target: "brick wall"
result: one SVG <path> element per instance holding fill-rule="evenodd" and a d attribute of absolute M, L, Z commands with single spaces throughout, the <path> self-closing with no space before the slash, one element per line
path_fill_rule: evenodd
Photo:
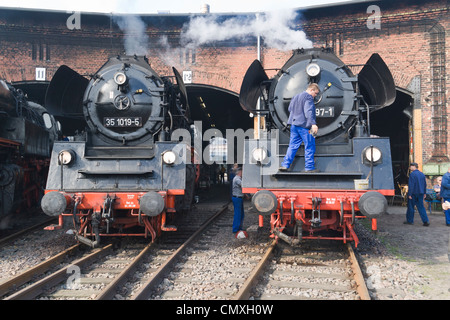
<path fill-rule="evenodd" d="M 420 120 L 415 130 L 420 133 L 422 146 L 416 150 L 415 160 L 422 163 L 438 163 L 448 161 L 448 150 L 449 135 L 448 114 L 450 57 L 450 15 L 446 0 L 429 1 L 382 1 L 374 2 L 381 10 L 380 29 L 368 29 L 367 20 L 372 16 L 366 12 L 369 3 L 365 3 L 307 10 L 303 12 L 301 25 L 315 46 L 333 46 L 341 59 L 348 64 L 362 64 L 375 52 L 379 53 L 391 70 L 398 88 L 408 89 L 413 78 L 419 76 L 421 82 L 420 101 L 414 101 Z M 66 23 L 71 14 L 63 12 L 24 11 L 2 9 L 0 15 L 0 77 L 9 81 L 34 80 L 36 67 L 46 67 L 46 79 L 50 80 L 57 68 L 62 64 L 66 64 L 78 72 L 86 75 L 94 73 L 109 57 L 123 52 L 123 35 L 109 15 L 81 14 L 81 29 L 68 30 Z M 227 42 L 191 49 L 180 46 L 178 40 L 183 24 L 189 20 L 189 16 L 144 16 L 149 37 L 148 56 L 152 67 L 162 75 L 172 75 L 171 67 L 175 66 L 180 71 L 192 71 L 193 82 L 215 86 L 238 92 L 246 69 L 257 56 L 256 41 L 242 42 Z M 280 68 L 290 56 L 292 52 L 283 52 L 262 46 L 261 58 L 264 68 Z M 438 132 L 445 132 L 444 137 L 435 138 Z M 276 71 L 267 71 L 270 77 Z M 166 39 L 165 43 L 160 42 L 162 38 Z"/>

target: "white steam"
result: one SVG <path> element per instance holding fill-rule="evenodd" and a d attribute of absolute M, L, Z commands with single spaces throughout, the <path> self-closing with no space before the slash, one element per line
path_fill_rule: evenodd
<path fill-rule="evenodd" d="M 287 51 L 299 48 L 311 48 L 313 44 L 312 41 L 308 40 L 305 33 L 296 26 L 297 16 L 297 12 L 293 10 L 279 10 L 266 13 L 233 17 L 227 19 L 227 16 L 215 15 L 195 16 L 182 29 L 180 43 L 182 48 L 195 48 L 202 45 L 233 39 L 244 40 L 252 37 L 261 36 L 266 47 Z M 143 20 L 138 16 L 132 15 L 121 15 L 114 17 L 114 20 L 124 34 L 124 46 L 126 55 L 147 55 L 150 49 L 149 38 L 146 32 L 147 27 Z M 163 37 L 158 42 L 161 49 L 162 46 L 162 57 L 164 61 L 171 60 L 173 65 L 179 58 L 169 59 L 173 54 L 181 52 L 180 48 L 176 50 L 171 48 L 167 38 Z"/>
<path fill-rule="evenodd" d="M 221 16 L 215 16 L 211 15 L 194 17 L 186 27 L 182 35 L 182 44 L 189 47 L 195 47 L 204 44 L 232 39 L 244 39 L 251 36 L 256 36 L 260 35 L 267 47 L 275 48 L 284 51 L 300 48 L 312 48 L 312 42 L 308 40 L 305 33 L 301 30 L 295 30 L 290 27 L 295 24 L 296 15 L 295 11 L 289 10 L 280 10 L 245 18 L 239 17 L 230 18 L 222 22 L 216 20 Z"/>
<path fill-rule="evenodd" d="M 114 19 L 117 24 L 124 34 L 124 43 L 125 53 L 128 55 L 147 55 L 149 48 L 149 38 L 146 32 L 146 24 L 142 21 L 140 17 L 132 15 L 127 15 L 123 16 L 119 16 Z"/>

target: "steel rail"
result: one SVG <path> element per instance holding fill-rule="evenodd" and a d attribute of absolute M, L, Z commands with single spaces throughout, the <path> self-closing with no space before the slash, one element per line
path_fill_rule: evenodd
<path fill-rule="evenodd" d="M 117 292 L 118 287 L 124 284 L 128 278 L 137 268 L 143 259 L 154 245 L 154 243 L 149 243 L 133 260 L 120 274 L 115 277 L 113 281 L 97 296 L 95 300 L 111 300 Z"/>
<path fill-rule="evenodd" d="M 266 252 L 259 262 L 252 271 L 250 275 L 244 283 L 237 294 L 234 296 L 234 300 L 248 300 L 251 295 L 251 290 L 254 286 L 262 272 L 263 272 L 266 265 L 273 253 L 275 249 L 278 242 L 277 240 L 273 240 Z"/>
<path fill-rule="evenodd" d="M 248 300 L 251 296 L 251 290 L 255 287 L 259 280 L 259 277 L 263 274 L 265 267 L 273 253 L 277 245 L 277 241 L 274 240 L 271 244 L 266 252 L 257 265 L 255 266 L 250 275 L 241 287 L 238 293 L 232 298 L 235 300 Z M 371 300 L 367 287 L 365 283 L 364 278 L 354 252 L 350 243 L 347 243 L 348 258 L 351 263 L 352 273 L 353 271 L 353 278 L 356 283 L 356 288 L 351 291 L 356 290 L 360 300 Z M 309 286 L 305 286 L 305 288 L 309 288 Z M 327 287 L 322 287 L 325 288 L 330 289 Z"/>
<path fill-rule="evenodd" d="M 9 242 L 19 237 L 24 234 L 28 233 L 37 229 L 45 225 L 46 225 L 54 220 L 55 220 L 54 216 L 53 218 L 46 219 L 45 221 L 37 223 L 37 224 L 27 228 L 19 231 L 15 233 L 0 239 L 0 248 L 7 244 Z"/>
<path fill-rule="evenodd" d="M 69 265 L 48 276 L 33 284 L 25 288 L 6 298 L 5 300 L 30 300 L 35 298 L 49 288 L 56 285 L 61 282 L 67 277 L 68 273 L 68 268 L 73 266 L 77 266 L 81 268 L 85 265 L 105 254 L 112 250 L 113 245 L 110 244 L 104 247 L 96 249 L 90 254 L 75 261 Z"/>
<path fill-rule="evenodd" d="M 371 298 L 367 287 L 361 270 L 355 254 L 350 243 L 347 243 L 347 248 L 349 253 L 351 264 L 352 269 L 354 273 L 354 277 L 356 282 L 358 295 L 360 296 L 361 300 L 371 300 Z"/>
<path fill-rule="evenodd" d="M 58 263 L 64 259 L 67 255 L 71 254 L 80 247 L 80 243 L 73 246 L 37 265 L 4 282 L 0 284 L 0 296 L 3 296 L 12 291 L 31 280 L 32 278 L 45 272 L 52 266 Z"/>

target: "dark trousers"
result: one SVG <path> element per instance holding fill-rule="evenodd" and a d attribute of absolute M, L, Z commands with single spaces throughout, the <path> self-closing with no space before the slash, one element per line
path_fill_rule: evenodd
<path fill-rule="evenodd" d="M 425 207 L 424 208 L 423 198 L 424 194 L 412 194 L 411 196 L 412 200 L 408 198 L 408 205 L 406 215 L 407 222 L 412 223 L 414 222 L 414 207 L 416 206 L 418 210 L 423 223 L 425 223 L 429 222 Z"/>
<path fill-rule="evenodd" d="M 233 225 L 232 229 L 233 233 L 237 232 L 242 229 L 243 222 L 244 218 L 244 213 L 243 198 L 239 198 L 233 196 L 232 199 L 234 207 L 234 214 Z"/>

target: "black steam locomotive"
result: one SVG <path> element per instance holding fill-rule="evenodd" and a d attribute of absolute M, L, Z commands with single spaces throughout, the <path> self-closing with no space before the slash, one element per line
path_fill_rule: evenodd
<path fill-rule="evenodd" d="M 329 239 L 360 242 L 352 228 L 356 218 L 366 217 L 375 218 L 387 210 L 387 202 L 385 196 L 394 195 L 394 189 L 389 138 L 374 137 L 370 133 L 370 113 L 393 103 L 396 95 L 393 78 L 386 65 L 378 54 L 373 54 L 357 75 L 328 49 L 297 49 L 273 79 L 269 79 L 258 59 L 249 67 L 242 84 L 239 101 L 245 110 L 263 116 L 259 139 L 248 140 L 245 144 L 243 171 L 243 192 L 254 194 L 252 200 L 253 206 L 260 215 L 271 215 L 271 230 L 274 236 L 282 238 L 291 243 L 298 243 L 303 239 Z M 317 83 L 321 91 L 315 99 L 316 119 L 319 130 L 316 139 L 315 165 L 319 172 L 305 172 L 304 148 L 302 144 L 289 171 L 278 171 L 289 144 L 288 107 L 293 96 L 305 90 L 310 83 Z"/>
<path fill-rule="evenodd" d="M 46 180 L 53 141 L 58 138 L 59 127 L 53 116 L 47 112 L 45 108 L 40 105 L 28 100 L 23 92 L 0 79 L 0 220 L 10 216 L 18 209 L 36 205 L 42 196 L 42 192 Z"/>
<path fill-rule="evenodd" d="M 159 77 L 149 64 L 147 58 L 140 56 L 120 56 L 111 58 L 88 80 L 66 66 L 61 66 L 55 74 L 49 86 L 46 97 L 46 107 L 62 118 L 85 119 L 86 131 L 73 137 L 73 141 L 61 141 L 54 144 L 45 196 L 42 201 L 42 209 L 47 215 L 60 217 L 60 223 L 46 228 L 53 229 L 62 227 L 63 216 L 73 216 L 78 240 L 93 247 L 99 244 L 100 236 L 138 236 L 151 237 L 152 241 L 163 231 L 175 231 L 176 227 L 167 224 L 170 214 L 188 208 L 191 202 L 192 194 L 187 194 L 193 187 L 195 174 L 191 160 L 191 146 L 181 142 L 171 141 L 171 133 L 176 129 L 190 129 L 190 118 L 186 90 L 178 70 L 174 69 L 175 77 Z"/>

